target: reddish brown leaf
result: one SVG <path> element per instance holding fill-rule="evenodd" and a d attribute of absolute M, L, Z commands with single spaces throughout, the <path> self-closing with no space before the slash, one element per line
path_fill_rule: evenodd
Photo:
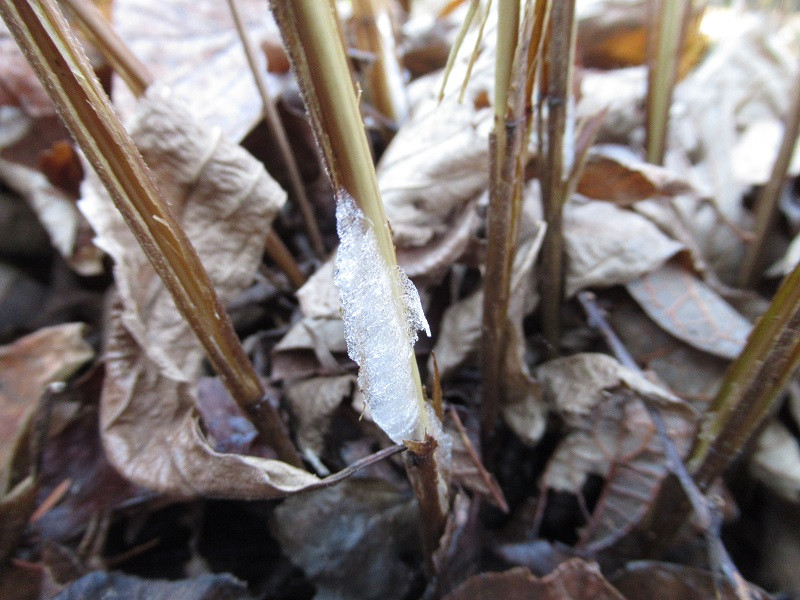
<path fill-rule="evenodd" d="M 661 268 L 646 274 L 625 286 L 631 295 L 648 315 L 661 327 L 676 337 L 701 350 L 723 358 L 733 359 L 739 355 L 752 328 L 751 323 L 737 312 L 715 292 L 689 272 L 673 263 L 667 263 Z"/>
<path fill-rule="evenodd" d="M 586 562 L 580 559 L 572 559 L 563 563 L 553 572 L 541 578 L 536 578 L 525 568 L 515 568 L 503 573 L 486 573 L 474 576 L 469 579 L 457 589 L 446 596 L 444 600 L 495 600 L 499 598 L 507 600 L 625 600 L 623 596 L 606 581 L 596 564 Z"/>
<path fill-rule="evenodd" d="M 684 600 L 704 600 L 710 598 L 718 598 L 722 600 L 741 600 L 741 596 L 726 583 L 720 583 L 721 595 L 717 595 L 715 576 L 711 572 L 681 565 L 645 561 L 630 563 L 623 571 L 612 578 L 613 583 L 625 596 L 628 600 L 671 600 L 677 598 Z M 753 584 L 747 584 L 746 593 L 751 600 L 767 600 L 771 597 Z"/>

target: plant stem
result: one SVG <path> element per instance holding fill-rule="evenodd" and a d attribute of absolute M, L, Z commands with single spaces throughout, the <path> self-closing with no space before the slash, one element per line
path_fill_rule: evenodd
<path fill-rule="evenodd" d="M 707 418 L 697 439 L 688 464 L 696 479 L 699 487 L 704 490 L 723 472 L 769 415 L 773 413 L 780 394 L 800 363 L 800 264 L 784 281 L 776 293 L 770 306 L 755 326 L 741 354 L 729 367 L 719 391 L 707 414 Z"/>
<path fill-rule="evenodd" d="M 140 97 L 150 85 L 153 79 L 152 75 L 147 66 L 142 63 L 111 27 L 107 20 L 96 5 L 90 0 L 60 0 L 75 15 L 77 25 L 99 50 L 114 70 L 123 80 L 134 96 Z"/>
<path fill-rule="evenodd" d="M 483 289 L 492 291 L 484 294 L 482 333 L 482 432 L 484 452 L 491 454 L 492 438 L 503 397 L 507 319 L 512 269 L 517 241 L 517 230 L 521 210 L 522 188 L 527 151 L 527 141 L 531 125 L 531 97 L 537 62 L 540 54 L 548 1 L 528 2 L 521 25 L 519 2 L 499 2 L 498 41 L 495 87 L 495 127 L 490 137 L 490 186 L 487 231 L 488 242 Z"/>
<path fill-rule="evenodd" d="M 387 0 L 352 0 L 353 17 L 356 27 L 359 49 L 374 53 L 375 59 L 367 68 L 366 89 L 372 106 L 397 125 L 401 124 L 408 117 L 408 101 L 401 68 L 398 60 L 392 23 Z"/>
<path fill-rule="evenodd" d="M 0 14 L 48 92 L 63 121 L 95 170 L 156 271 L 173 297 L 178 308 L 200 340 L 212 365 L 233 397 L 252 419 L 259 431 L 285 461 L 298 466 L 302 464 L 277 413 L 265 398 L 264 388 L 248 359 L 218 298 L 208 275 L 181 226 L 160 198 L 149 170 L 112 108 L 83 51 L 73 37 L 64 18 L 52 0 L 0 0 Z"/>
<path fill-rule="evenodd" d="M 651 0 L 657 7 L 657 20 L 652 18 L 648 48 L 649 60 L 648 81 L 646 143 L 646 157 L 648 162 L 661 165 L 664 160 L 670 109 L 683 38 L 684 25 L 687 20 L 691 3 L 686 0 Z"/>
<path fill-rule="evenodd" d="M 335 12 L 329 2 L 317 0 L 272 0 L 271 5 L 285 41 L 295 72 L 334 190 L 346 192 L 353 198 L 373 227 L 379 251 L 389 269 L 395 268 L 397 262 L 391 233 L 382 202 L 372 158 L 347 61 Z M 413 382 L 420 410 L 422 429 L 417 433 L 422 437 L 427 421 L 427 412 L 417 363 L 412 355 L 409 365 L 397 365 L 407 370 Z M 402 306 L 403 293 L 396 284 L 393 290 L 393 301 Z"/>
<path fill-rule="evenodd" d="M 575 49 L 575 0 L 553 2 L 549 36 L 548 90 L 546 99 L 547 113 L 547 162 L 541 179 L 543 204 L 548 227 L 542 250 L 541 279 L 541 312 L 543 333 L 550 346 L 551 355 L 557 355 L 560 345 L 561 331 L 560 314 L 563 292 L 564 243 L 563 238 L 563 208 L 567 198 L 569 169 L 565 168 L 564 161 L 565 155 L 564 146 L 571 92 L 572 71 Z"/>
<path fill-rule="evenodd" d="M 742 353 L 728 368 L 720 389 L 702 424 L 687 464 L 699 489 L 704 493 L 721 476 L 777 407 L 781 392 L 800 364 L 800 264 L 780 286 L 770 306 L 753 329 Z M 657 556 L 666 550 L 690 514 L 691 506 L 677 482 L 666 480 L 652 508 L 650 518 L 650 555 Z"/>
<path fill-rule="evenodd" d="M 289 142 L 287 134 L 268 89 L 265 79 L 258 66 L 256 58 L 257 54 L 252 39 L 248 33 L 236 4 L 236 0 L 228 0 L 228 4 L 243 46 L 251 72 L 262 100 L 265 119 L 286 168 L 293 197 L 301 213 L 311 246 L 318 258 L 323 259 L 327 253 L 312 207 L 301 178 L 299 168 Z M 285 271 L 290 277 L 289 272 Z"/>
<path fill-rule="evenodd" d="M 792 95 L 788 113 L 785 118 L 783 138 L 768 181 L 761 190 L 755 206 L 756 221 L 754 241 L 748 246 L 739 275 L 739 286 L 744 287 L 753 287 L 760 277 L 764 251 L 768 235 L 775 223 L 780 196 L 785 184 L 800 129 L 800 65 L 798 65 L 792 87 Z"/>

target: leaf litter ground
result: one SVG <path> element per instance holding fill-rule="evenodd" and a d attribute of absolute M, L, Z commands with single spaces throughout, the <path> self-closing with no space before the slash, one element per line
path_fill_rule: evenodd
<path fill-rule="evenodd" d="M 443 536 L 426 574 L 418 533 L 418 508 L 398 456 L 370 464 L 334 487 L 292 494 L 391 445 L 380 410 L 372 412 L 347 347 L 332 255 L 322 264 L 312 254 L 295 205 L 273 180 L 287 181 L 264 126 L 257 123 L 261 105 L 227 11 L 208 6 L 196 20 L 194 4 L 117 0 L 105 7 L 125 41 L 171 91 L 136 102 L 116 80 L 111 91 L 136 140 L 215 281 L 273 402 L 287 419 L 310 473 L 280 463 L 202 360 L 200 348 L 90 173 L 83 177 L 72 150 L 55 171 L 38 158 L 67 138 L 43 92 L 5 31 L 0 38 L 0 210 L 4 214 L 0 266 L 0 409 L 4 416 L 0 460 L 0 598 L 99 598 L 108 593 L 153 598 L 479 598 L 502 593 L 512 598 L 735 598 L 768 596 L 736 573 L 770 591 L 800 594 L 800 554 L 798 421 L 800 388 L 795 380 L 783 407 L 715 494 L 731 564 L 710 535 L 688 532 L 664 560 L 652 561 L 646 552 L 647 514 L 661 485 L 674 476 L 665 448 L 684 456 L 730 359 L 737 355 L 775 283 L 767 279 L 760 296 L 729 288 L 750 222 L 748 198 L 767 178 L 794 68 L 791 21 L 779 32 L 756 14 L 739 14 L 723 39 L 712 40 L 676 89 L 665 168 L 642 161 L 645 73 L 635 40 L 645 36 L 644 1 L 598 0 L 579 3 L 578 120 L 607 110 L 576 192 L 565 208 L 567 319 L 560 359 L 548 360 L 537 321 L 536 264 L 543 230 L 540 194 L 533 176 L 526 183 L 508 319 L 501 442 L 490 462 L 481 454 L 479 424 L 480 313 L 485 291 L 481 285 L 494 59 L 493 24 L 488 24 L 461 103 L 456 98 L 469 58 L 458 56 L 443 101 L 438 101 L 443 55 L 462 14 L 436 14 L 436 2 L 415 2 L 398 41 L 415 76 L 405 89 L 411 109 L 406 122 L 389 124 L 364 106 L 399 262 L 416 284 L 432 335 L 413 346 L 431 390 L 434 348 L 442 378 L 453 493 Z M 274 56 L 278 35 L 263 2 L 241 2 L 249 29 L 272 59 L 263 63 L 330 250 L 336 246 L 333 197 L 287 67 Z M 262 253 L 271 226 L 311 278 L 296 294 L 287 279 Z M 638 369 L 613 356 L 573 297 L 588 290 Z M 770 254 L 782 274 L 797 261 L 788 244 L 799 228 L 791 190 Z M 369 312 L 366 296 L 357 292 L 345 301 Z M 659 434 L 650 411 L 661 414 L 669 441 Z M 406 438 L 402 423 L 388 429 L 395 440 Z M 351 252 L 338 265 L 369 260 Z M 370 381 L 393 368 L 389 356 Z"/>

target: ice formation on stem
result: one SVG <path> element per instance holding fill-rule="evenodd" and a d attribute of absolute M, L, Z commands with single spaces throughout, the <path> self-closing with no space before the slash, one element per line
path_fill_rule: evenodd
<path fill-rule="evenodd" d="M 414 360 L 413 347 L 420 329 L 431 335 L 416 288 L 399 267 L 389 266 L 380 252 L 372 224 L 349 193 L 343 191 L 337 194 L 336 220 L 340 243 L 335 264 L 334 280 L 339 290 L 348 354 L 359 366 L 358 384 L 364 394 L 373 419 L 395 443 L 417 438 L 428 426 L 429 415 L 416 389 L 411 369 Z"/>

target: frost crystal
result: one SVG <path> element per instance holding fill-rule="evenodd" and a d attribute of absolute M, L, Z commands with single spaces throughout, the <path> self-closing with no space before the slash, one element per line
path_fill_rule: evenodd
<path fill-rule="evenodd" d="M 430 333 L 417 290 L 400 268 L 389 268 L 379 251 L 375 234 L 369 221 L 351 196 L 344 191 L 337 195 L 336 219 L 340 243 L 335 264 L 334 280 L 339 290 L 348 354 L 359 366 L 358 384 L 364 394 L 374 421 L 397 443 L 414 437 L 420 417 L 420 410 L 414 384 L 409 371 L 418 329 Z M 401 292 L 400 304 L 392 292 L 394 287 Z"/>

